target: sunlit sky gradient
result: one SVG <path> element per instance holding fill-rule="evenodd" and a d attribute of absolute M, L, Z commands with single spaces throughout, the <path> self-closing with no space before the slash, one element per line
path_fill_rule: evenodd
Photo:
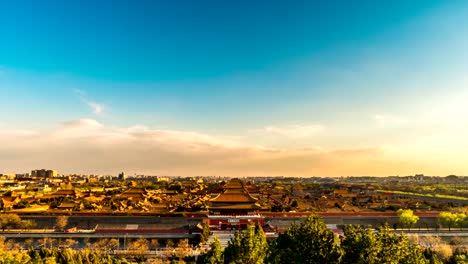
<path fill-rule="evenodd" d="M 166 175 L 280 175 L 303 176 L 380 175 L 411 175 L 419 172 L 428 175 L 468 175 L 468 1 L 401 1 L 176 1 L 1 1 L 0 9 L 0 173 L 25 172 L 37 168 L 54 168 L 63 173 L 115 173 Z"/>

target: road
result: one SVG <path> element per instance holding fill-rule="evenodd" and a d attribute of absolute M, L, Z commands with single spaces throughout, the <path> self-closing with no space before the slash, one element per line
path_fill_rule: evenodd
<path fill-rule="evenodd" d="M 43 237 L 52 238 L 141 238 L 141 237 L 149 239 L 155 238 L 158 239 L 179 239 L 190 238 L 195 237 L 195 234 L 181 233 L 136 233 L 132 234 L 120 233 L 25 233 L 18 233 L 4 232 L 0 232 L 0 236 L 3 236 L 7 238 L 45 238 Z"/>

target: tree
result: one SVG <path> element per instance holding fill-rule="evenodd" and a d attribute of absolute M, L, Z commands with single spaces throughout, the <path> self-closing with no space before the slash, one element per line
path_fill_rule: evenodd
<path fill-rule="evenodd" d="M 110 246 L 109 239 L 107 239 L 103 238 L 98 240 L 93 244 L 93 248 L 97 250 L 102 251 L 106 253 L 110 250 Z"/>
<path fill-rule="evenodd" d="M 416 224 L 419 219 L 420 218 L 412 213 L 414 212 L 410 209 L 400 209 L 396 212 L 399 216 L 399 220 L 403 227 L 407 227 L 410 228 L 415 224 Z"/>
<path fill-rule="evenodd" d="M 35 241 L 31 238 L 29 238 L 25 240 L 24 243 L 24 247 L 27 249 L 31 248 L 34 242 Z"/>
<path fill-rule="evenodd" d="M 209 224 L 205 223 L 202 223 L 202 231 L 200 235 L 200 239 L 203 244 L 207 241 L 210 235 L 210 229 Z"/>
<path fill-rule="evenodd" d="M 135 250 L 139 250 L 144 251 L 148 250 L 149 246 L 149 243 L 147 239 L 143 238 L 138 238 L 138 239 L 133 241 L 129 247 Z"/>
<path fill-rule="evenodd" d="M 13 207 L 14 209 L 18 209 L 27 208 L 31 206 L 29 202 L 25 200 L 20 201 L 18 204 L 13 205 Z"/>
<path fill-rule="evenodd" d="M 183 239 L 179 241 L 175 250 L 175 255 L 180 259 L 182 259 L 190 254 L 190 252 L 191 248 L 189 244 L 188 239 Z"/>
<path fill-rule="evenodd" d="M 42 248 L 38 250 L 31 249 L 27 252 L 18 252 L 14 259 L 17 261 L 14 261 L 5 256 L 1 251 L 0 256 L 1 263 L 9 263 L 13 264 L 28 263 L 33 264 L 40 263 L 44 264 L 53 263 L 64 263 L 77 264 L 88 263 L 117 264 L 130 263 L 123 259 L 119 258 L 108 255 L 103 255 L 96 251 L 87 249 L 81 250 L 75 250 L 66 248 L 60 249 L 54 248 L 50 249 Z"/>
<path fill-rule="evenodd" d="M 351 225 L 344 228 L 344 238 L 341 243 L 341 245 L 344 251 L 343 263 L 357 264 L 370 263 L 375 263 L 377 259 L 379 248 L 376 244 L 377 242 L 376 234 L 373 229 L 368 228 L 364 230 L 359 226 L 355 226 Z"/>
<path fill-rule="evenodd" d="M 0 251 L 5 249 L 5 247 L 6 237 L 2 236 L 0 236 Z"/>
<path fill-rule="evenodd" d="M 174 242 L 170 239 L 166 241 L 166 248 L 170 248 L 174 247 Z"/>
<path fill-rule="evenodd" d="M 77 241 L 73 239 L 70 238 L 66 239 L 63 243 L 63 245 L 67 248 L 71 248 L 78 244 L 78 241 Z"/>
<path fill-rule="evenodd" d="M 68 216 L 62 215 L 60 216 L 58 216 L 56 220 L 56 224 L 55 226 L 57 230 L 64 231 L 64 230 L 68 223 Z"/>
<path fill-rule="evenodd" d="M 8 239 L 5 244 L 5 248 L 10 251 L 14 251 L 20 249 L 21 247 L 20 243 L 18 243 L 13 239 Z"/>
<path fill-rule="evenodd" d="M 364 229 L 359 226 L 353 226 L 351 225 L 344 228 L 344 237 L 342 238 L 341 245 L 344 253 L 342 261 L 343 264 L 361 264 L 394 263 L 410 263 L 419 264 L 428 263 L 423 254 L 423 251 L 416 245 L 411 243 L 406 235 L 398 235 L 392 232 L 387 225 L 380 227 L 377 231 L 370 228 Z"/>
<path fill-rule="evenodd" d="M 453 255 L 453 252 L 452 247 L 446 244 L 441 244 L 434 246 L 432 249 L 438 258 L 439 259 L 445 262 Z"/>
<path fill-rule="evenodd" d="M 465 221 L 467 217 L 468 216 L 464 213 L 457 213 L 457 223 L 460 228 L 463 228 L 465 223 Z"/>
<path fill-rule="evenodd" d="M 130 245 L 130 249 L 135 251 L 136 255 L 135 257 L 139 257 L 138 258 L 137 262 L 144 262 L 142 261 L 147 259 L 145 258 L 143 258 L 145 252 L 148 251 L 149 245 L 149 243 L 147 239 L 143 238 L 139 238 L 139 239 L 133 241 Z"/>
<path fill-rule="evenodd" d="M 38 244 L 43 247 L 46 248 L 52 248 L 54 244 L 56 241 L 57 240 L 48 237 L 44 237 L 44 238 L 38 240 Z"/>
<path fill-rule="evenodd" d="M 199 255 L 198 259 L 197 260 L 197 264 L 220 264 L 224 263 L 224 259 L 223 258 L 221 245 L 219 239 L 215 236 L 213 241 L 210 246 L 210 249 L 204 254 Z"/>
<path fill-rule="evenodd" d="M 440 236 L 425 236 L 421 238 L 421 242 L 426 246 L 430 248 L 431 248 L 437 245 L 442 243 L 442 240 Z"/>
<path fill-rule="evenodd" d="M 339 242 L 338 236 L 331 231 L 318 216 L 313 215 L 310 216 L 298 225 L 294 223 L 292 224 L 285 234 L 280 234 L 276 240 L 271 242 L 269 248 L 267 260 L 268 263 L 339 263 L 343 254 Z"/>
<path fill-rule="evenodd" d="M 461 248 L 457 248 L 451 257 L 448 262 L 450 264 L 464 264 L 468 263 L 468 250 L 466 249 Z"/>
<path fill-rule="evenodd" d="M 422 264 L 427 263 L 427 260 L 425 259 L 422 251 L 418 245 L 410 243 L 408 238 L 405 234 L 397 235 L 391 231 L 388 225 L 384 225 L 378 229 L 378 234 L 377 239 L 378 243 L 381 247 L 378 257 L 379 257 L 379 263 L 407 263 Z"/>
<path fill-rule="evenodd" d="M 21 219 L 17 214 L 2 214 L 0 217 L 0 225 L 3 231 L 6 229 L 14 228 L 18 228 L 20 227 Z"/>
<path fill-rule="evenodd" d="M 32 220 L 21 220 L 21 218 L 16 214 L 2 214 L 0 217 L 0 227 L 2 230 L 9 229 L 28 229 L 33 227 L 37 224 Z"/>
<path fill-rule="evenodd" d="M 438 220 L 440 224 L 449 228 L 449 232 L 453 226 L 454 227 L 458 226 L 463 227 L 463 224 L 466 218 L 466 214 L 462 213 L 461 213 L 441 212 L 438 217 Z"/>
<path fill-rule="evenodd" d="M 174 250 L 174 242 L 170 239 L 166 241 L 166 245 L 164 255 L 167 258 L 171 258 L 173 256 Z"/>
<path fill-rule="evenodd" d="M 224 251 L 224 263 L 231 263 L 242 264 L 246 263 L 251 264 L 258 264 L 263 263 L 266 255 L 266 250 L 267 246 L 266 237 L 261 227 L 252 223 L 247 226 L 247 229 L 236 233 L 234 237 L 228 244 Z"/>
<path fill-rule="evenodd" d="M 150 249 L 154 250 L 158 248 L 159 244 L 159 243 L 158 239 L 151 239 L 150 244 Z"/>
<path fill-rule="evenodd" d="M 112 239 L 109 239 L 108 243 L 109 249 L 113 250 L 117 250 L 119 248 L 120 244 L 119 239 L 114 238 L 110 238 Z"/>
<path fill-rule="evenodd" d="M 19 224 L 19 226 L 23 229 L 30 229 L 36 226 L 36 222 L 35 222 L 32 220 L 21 220 Z"/>

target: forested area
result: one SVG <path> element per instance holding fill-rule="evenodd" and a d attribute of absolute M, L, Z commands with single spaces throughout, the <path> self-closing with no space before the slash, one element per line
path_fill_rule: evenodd
<path fill-rule="evenodd" d="M 278 238 L 267 242 L 262 228 L 251 224 L 247 230 L 237 233 L 234 238 L 223 251 L 218 240 L 215 239 L 207 253 L 199 256 L 197 263 L 208 263 L 212 264 L 229 263 L 239 264 L 244 263 L 260 264 L 265 263 L 279 264 L 284 263 L 332 263 L 355 264 L 369 264 L 386 263 L 395 264 L 399 263 L 414 264 L 436 264 L 440 263 L 455 264 L 468 263 L 468 253 L 466 248 L 461 247 L 448 254 L 444 248 L 434 247 L 428 247 L 424 248 L 413 242 L 405 235 L 396 234 L 387 226 L 383 226 L 377 229 L 365 228 L 358 226 L 349 226 L 345 227 L 343 236 L 339 236 L 329 229 L 319 217 L 311 216 L 299 224 L 292 224 L 286 233 L 280 234 Z"/>
<path fill-rule="evenodd" d="M 392 229 L 385 225 L 376 229 L 350 225 L 345 227 L 342 235 L 338 235 L 328 228 L 319 216 L 311 216 L 300 223 L 293 223 L 286 232 L 281 234 L 276 239 L 268 240 L 261 226 L 251 224 L 244 230 L 236 233 L 227 246 L 223 249 L 219 240 L 215 237 L 208 250 L 197 256 L 191 256 L 188 250 L 179 250 L 189 248 L 188 244 L 180 243 L 174 248 L 174 252 L 163 259 L 148 259 L 142 254 L 152 247 L 146 239 L 139 239 L 132 242 L 129 248 L 141 253 L 133 256 L 114 256 L 113 251 L 119 246 L 109 240 L 101 241 L 91 244 L 85 249 L 74 248 L 71 243 L 65 243 L 61 249 L 44 240 L 41 248 L 22 250 L 16 249 L 3 239 L 0 244 L 0 263 L 32 263 L 72 263 L 76 264 L 95 263 L 202 263 L 219 264 L 223 263 L 232 264 L 254 264 L 269 263 L 273 264 L 290 263 L 306 263 L 373 264 L 387 263 L 394 264 L 400 263 L 413 264 L 468 264 L 468 252 L 466 246 L 462 244 L 449 246 L 437 240 L 422 246 L 412 237 L 394 233 Z"/>
<path fill-rule="evenodd" d="M 84 250 L 62 249 L 54 248 L 50 249 L 46 248 L 42 248 L 38 250 L 32 249 L 25 251 L 0 251 L 0 263 L 11 264 L 23 264 L 27 263 L 32 264 L 41 264 L 39 263 L 50 264 L 60 263 L 67 264 L 84 264 L 88 263 L 97 264 L 114 264 L 129 263 L 126 259 L 104 254 L 98 250 L 90 250 L 86 249 Z"/>

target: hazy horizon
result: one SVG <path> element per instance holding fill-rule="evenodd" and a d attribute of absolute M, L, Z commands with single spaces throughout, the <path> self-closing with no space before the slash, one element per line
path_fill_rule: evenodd
<path fill-rule="evenodd" d="M 468 153 L 468 109 L 464 106 L 468 99 L 468 52 L 468 34 L 463 25 L 468 15 L 468 1 L 402 1 L 297 1 L 290 3 L 279 1 L 238 1 L 234 3 L 180 1 L 168 3 L 164 1 L 40 1 L 21 0 L 0 3 L 0 96 L 2 103 L 0 114 L 0 173 L 23 172 L 41 168 L 56 169 L 61 173 L 114 174 L 123 171 L 132 174 L 197 176 L 202 175 L 285 175 L 292 176 L 315 175 L 331 176 L 364 175 L 378 176 L 423 174 L 428 175 L 468 175 L 468 165 L 465 157 Z"/>
<path fill-rule="evenodd" d="M 392 177 L 414 177 L 418 176 L 429 177 L 449 177 L 453 176 L 460 177 L 468 177 L 468 176 L 464 175 L 456 175 L 452 174 L 448 175 L 429 175 L 421 173 L 417 173 L 410 175 L 339 175 L 335 176 L 321 175 L 298 175 L 294 176 L 288 175 L 206 175 L 193 173 L 190 175 L 169 175 L 159 174 L 143 174 L 135 172 L 121 171 L 116 172 L 112 173 L 95 173 L 83 170 L 82 172 L 67 172 L 65 173 L 57 171 L 59 176 L 79 175 L 102 176 L 109 176 L 118 177 L 120 173 L 124 173 L 128 178 L 137 177 L 179 177 L 183 178 L 188 177 L 210 177 L 233 178 L 250 178 L 254 177 L 293 178 L 348 178 L 346 177 L 355 178 L 362 178 L 373 177 L 377 178 Z M 3 175 L 20 174 L 29 174 L 35 170 L 55 170 L 52 168 L 35 168 L 27 171 L 17 172 L 3 172 Z"/>

